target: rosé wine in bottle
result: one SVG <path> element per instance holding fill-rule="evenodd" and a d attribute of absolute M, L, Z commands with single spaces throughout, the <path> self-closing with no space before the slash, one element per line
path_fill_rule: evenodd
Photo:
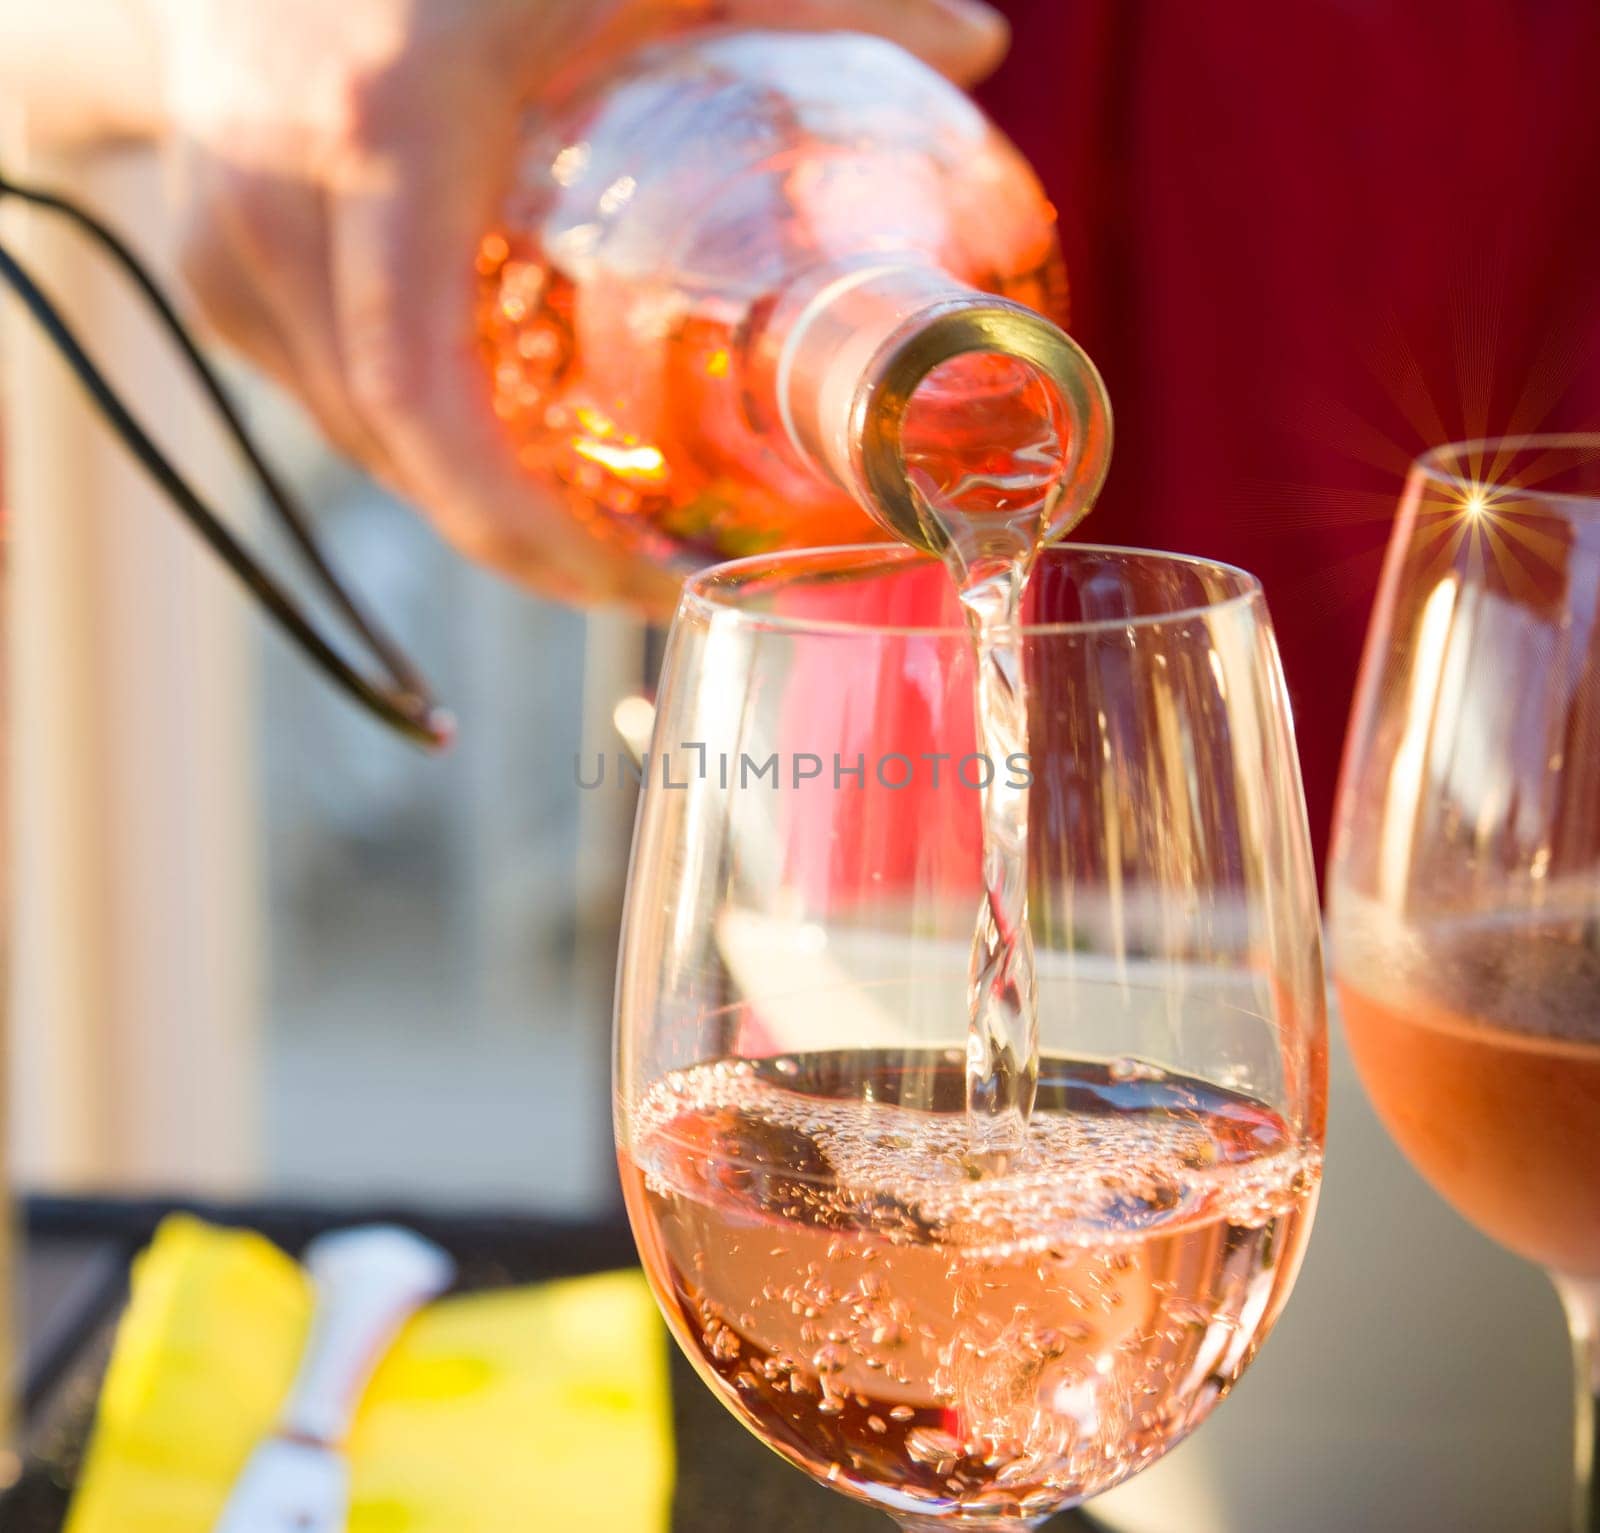
<path fill-rule="evenodd" d="M 1019 447 L 1038 438 L 1056 389 L 1077 397 L 1084 434 L 1106 433 L 1102 398 L 1084 399 L 1080 354 L 1057 328 L 1068 307 L 1053 210 L 1024 159 L 962 92 L 891 43 L 860 35 L 723 32 L 657 45 L 631 57 L 617 74 L 583 84 L 530 132 L 501 221 L 479 248 L 478 334 L 497 409 L 527 469 L 598 533 L 649 559 L 686 566 L 781 547 L 876 541 L 887 530 L 916 545 L 941 546 L 906 478 L 911 458 L 928 465 L 932 485 L 1014 482 Z M 1062 512 L 1081 516 L 1090 497 L 1066 495 Z"/>
<path fill-rule="evenodd" d="M 1039 1519 L 1122 1481 L 1182 1439 L 1230 1388 L 1272 1325 L 1293 1283 L 1319 1184 L 1320 1152 L 1266 1105 L 1240 1094 L 1143 1065 L 1043 1060 L 1025 1150 L 1003 1175 L 971 1175 L 962 1051 L 927 1054 L 819 1054 L 702 1064 L 663 1077 L 640 1104 L 621 1156 L 623 1183 L 643 1260 L 675 1333 L 702 1375 L 746 1425 L 783 1456 L 844 1492 L 894 1511 L 992 1526 Z"/>

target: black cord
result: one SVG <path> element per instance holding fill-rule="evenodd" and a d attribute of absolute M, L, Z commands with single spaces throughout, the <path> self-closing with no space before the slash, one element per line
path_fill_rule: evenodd
<path fill-rule="evenodd" d="M 447 745 L 454 731 L 451 718 L 434 704 L 426 682 L 401 649 L 370 618 L 327 560 L 302 509 L 262 454 L 223 385 L 154 277 L 121 237 L 87 211 L 60 195 L 18 184 L 0 173 L 0 199 L 8 195 L 64 216 L 99 244 L 145 297 L 184 356 L 282 524 L 331 598 L 387 671 L 394 686 L 384 687 L 362 676 L 322 634 L 283 587 L 257 561 L 184 478 L 124 404 L 59 311 L 24 267 L 0 243 L 0 274 L 53 343 L 127 450 L 176 505 L 178 510 L 279 624 L 335 683 L 385 723 L 415 741 L 431 747 Z"/>

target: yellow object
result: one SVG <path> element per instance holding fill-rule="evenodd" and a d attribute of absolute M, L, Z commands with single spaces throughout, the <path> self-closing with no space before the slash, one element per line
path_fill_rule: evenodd
<path fill-rule="evenodd" d="M 352 1495 L 348 1533 L 527 1533 L 531 1529 L 616 1533 L 666 1533 L 673 1482 L 666 1338 L 642 1276 L 619 1273 L 441 1300 L 414 1318 L 381 1365 L 364 1397 L 348 1444 Z M 209 1533 L 255 1445 L 272 1430 L 298 1363 L 312 1313 L 312 1288 L 299 1266 L 264 1238 L 179 1217 L 167 1220 L 135 1267 L 131 1304 L 121 1324 L 67 1533 Z"/>

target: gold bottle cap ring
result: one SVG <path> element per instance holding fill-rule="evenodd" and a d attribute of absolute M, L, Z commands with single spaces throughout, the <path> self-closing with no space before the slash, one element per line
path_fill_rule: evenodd
<path fill-rule="evenodd" d="M 873 511 L 897 537 L 937 553 L 945 542 L 942 530 L 930 524 L 908 476 L 900 430 L 914 394 L 932 371 L 952 358 L 976 352 L 991 352 L 1024 360 L 1055 386 L 1067 418 L 1067 455 L 1056 510 L 1044 539 L 1052 542 L 1068 533 L 1091 510 L 1109 468 L 1113 432 L 1111 406 L 1100 374 L 1086 353 L 1058 327 L 1034 311 L 1000 298 L 960 301 L 933 315 L 919 314 L 886 343 L 854 403 L 860 473 L 871 495 Z"/>

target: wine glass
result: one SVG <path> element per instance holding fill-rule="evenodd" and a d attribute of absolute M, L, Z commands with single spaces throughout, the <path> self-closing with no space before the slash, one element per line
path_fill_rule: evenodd
<path fill-rule="evenodd" d="M 1564 436 L 1481 441 L 1437 448 L 1414 464 L 1393 532 L 1365 654 L 1344 764 L 1329 878 L 1330 929 L 1341 1009 L 1356 1064 L 1378 1113 L 1413 1164 L 1453 1206 L 1492 1238 L 1551 1271 L 1572 1324 L 1579 1390 L 1574 1528 L 1600 1531 L 1600 1499 L 1592 1482 L 1600 1309 L 1600 437 Z"/>
<path fill-rule="evenodd" d="M 1324 995 L 1315 882 L 1284 690 L 1260 587 L 1239 570 L 1175 556 L 1070 545 L 1042 554 L 1024 615 L 1030 751 L 990 763 L 974 749 L 973 659 L 966 625 L 944 568 L 903 548 L 838 549 L 747 560 L 701 575 L 686 587 L 668 645 L 630 875 L 617 1001 L 616 1130 L 625 1196 L 644 1264 L 671 1329 L 707 1384 L 748 1428 L 793 1465 L 912 1528 L 1028 1528 L 1145 1468 L 1194 1427 L 1238 1378 L 1279 1313 L 1295 1277 L 1315 1206 L 1325 1109 Z M 973 1152 L 967 1110 L 968 966 L 982 887 L 978 788 L 994 770 L 1029 788 L 1028 883 L 1041 1047 L 1036 1103 L 1021 1151 L 998 1165 Z"/>

